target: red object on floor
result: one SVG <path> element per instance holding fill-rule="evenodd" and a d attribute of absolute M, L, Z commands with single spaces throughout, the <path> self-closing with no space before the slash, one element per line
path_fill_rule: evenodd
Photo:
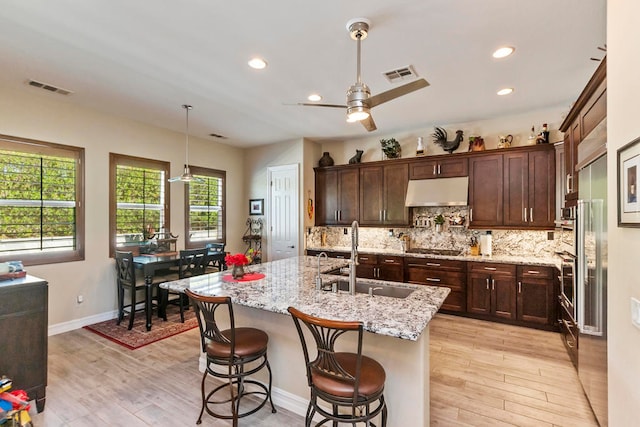
<path fill-rule="evenodd" d="M 264 278 L 266 276 L 262 273 L 245 273 L 242 278 L 236 279 L 233 278 L 231 274 L 227 274 L 222 277 L 223 280 L 229 282 L 245 282 L 259 280 Z"/>

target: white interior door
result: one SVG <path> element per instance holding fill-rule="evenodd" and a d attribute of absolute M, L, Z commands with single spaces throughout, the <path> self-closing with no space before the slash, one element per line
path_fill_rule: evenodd
<path fill-rule="evenodd" d="M 269 184 L 269 201 L 268 254 L 270 261 L 291 257 L 299 255 L 299 215 L 298 164 L 268 168 Z"/>

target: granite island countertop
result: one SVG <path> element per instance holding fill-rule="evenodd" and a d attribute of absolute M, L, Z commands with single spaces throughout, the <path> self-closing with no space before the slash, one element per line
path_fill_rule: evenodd
<path fill-rule="evenodd" d="M 289 315 L 287 308 L 291 305 L 306 313 L 314 316 L 338 320 L 353 321 L 362 321 L 367 332 L 416 341 L 440 307 L 449 293 L 450 288 L 408 284 L 358 278 L 359 282 L 408 288 L 415 289 L 408 297 L 402 299 L 376 295 L 372 297 L 366 294 L 351 295 L 347 292 L 332 292 L 315 289 L 315 277 L 317 273 L 317 257 L 301 256 L 249 266 L 251 272 L 265 274 L 263 279 L 245 282 L 239 282 L 231 279 L 228 271 L 219 272 L 160 284 L 162 288 L 183 292 L 186 288 L 203 295 L 230 296 L 233 303 L 253 308 Z M 346 259 L 322 259 L 322 273 L 347 265 Z M 325 282 L 345 277 L 322 274 Z"/>
<path fill-rule="evenodd" d="M 533 255 L 506 255 L 498 254 L 490 256 L 473 256 L 466 253 L 459 255 L 443 255 L 425 254 L 409 252 L 404 252 L 394 249 L 364 248 L 358 247 L 358 254 L 373 254 L 422 258 L 445 259 L 476 262 L 497 263 L 502 263 L 522 265 L 534 265 L 560 268 L 560 257 L 544 257 Z M 351 252 L 351 247 L 331 247 L 307 247 L 306 250 L 320 251 Z"/>

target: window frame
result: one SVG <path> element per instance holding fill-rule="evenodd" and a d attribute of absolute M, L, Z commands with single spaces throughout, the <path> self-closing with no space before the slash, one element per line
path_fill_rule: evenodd
<path fill-rule="evenodd" d="M 189 184 L 185 184 L 184 209 L 184 223 L 185 247 L 188 249 L 192 249 L 201 248 L 210 243 L 226 243 L 226 188 L 227 184 L 226 171 L 209 168 L 194 166 L 190 166 L 190 172 L 195 176 L 203 176 L 215 178 L 221 178 L 223 182 L 221 195 L 222 199 L 221 212 L 222 227 L 221 238 L 217 239 L 200 240 L 196 242 L 191 241 L 190 234 L 190 224 L 191 220 L 190 215 L 190 191 Z"/>
<path fill-rule="evenodd" d="M 75 172 L 75 249 L 62 251 L 41 252 L 29 254 L 16 254 L 9 252 L 0 252 L 0 262 L 19 259 L 26 266 L 80 261 L 85 260 L 85 148 L 38 140 L 24 138 L 0 134 L 0 148 L 18 152 L 63 157 L 74 158 L 76 167 Z"/>
<path fill-rule="evenodd" d="M 171 225 L 170 216 L 170 186 L 168 182 L 170 175 L 170 162 L 127 155 L 115 153 L 109 153 L 109 256 L 114 258 L 116 249 L 116 214 L 117 210 L 116 189 L 116 180 L 117 166 L 131 166 L 159 170 L 164 172 L 166 183 L 164 195 L 164 209 L 165 226 L 166 230 L 170 230 Z"/>

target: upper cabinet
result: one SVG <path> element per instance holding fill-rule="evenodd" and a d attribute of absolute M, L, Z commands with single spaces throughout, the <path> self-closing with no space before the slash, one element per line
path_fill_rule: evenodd
<path fill-rule="evenodd" d="M 460 177 L 468 176 L 468 160 L 466 157 L 448 158 L 443 155 L 431 160 L 416 161 L 409 163 L 409 179 L 426 179 L 437 178 Z"/>
<path fill-rule="evenodd" d="M 405 202 L 409 173 L 409 166 L 405 163 L 387 163 L 374 166 L 360 166 L 360 225 L 382 225 L 386 226 L 393 225 L 405 226 L 409 225 L 409 209 L 405 206 Z"/>
<path fill-rule="evenodd" d="M 503 154 L 492 154 L 472 157 L 469 160 L 469 226 L 475 228 L 492 227 L 496 225 L 502 225 L 503 219 Z"/>
<path fill-rule="evenodd" d="M 577 157 L 578 146 L 585 138 L 606 116 L 606 56 L 602 61 L 573 106 L 569 113 L 560 127 L 560 131 L 564 132 L 564 148 L 565 170 L 564 182 L 566 191 L 565 198 L 565 206 L 577 206 L 578 192 L 577 165 L 579 161 Z"/>
<path fill-rule="evenodd" d="M 316 214 L 315 225 L 347 225 L 358 219 L 359 207 L 359 172 L 357 168 L 341 167 L 336 168 L 315 168 Z"/>

